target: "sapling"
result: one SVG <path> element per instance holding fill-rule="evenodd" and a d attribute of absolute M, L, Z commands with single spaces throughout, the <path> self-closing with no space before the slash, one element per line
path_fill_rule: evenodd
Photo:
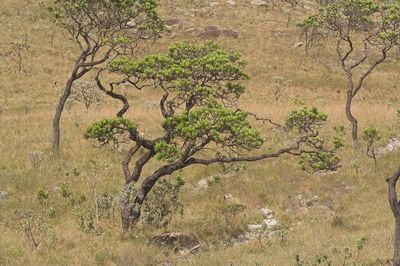
<path fill-rule="evenodd" d="M 363 135 L 362 136 L 363 140 L 367 142 L 367 144 L 366 155 L 374 160 L 375 166 L 377 163 L 377 159 L 375 151 L 374 144 L 381 139 L 381 136 L 377 130 L 373 127 L 368 127 L 363 131 Z"/>

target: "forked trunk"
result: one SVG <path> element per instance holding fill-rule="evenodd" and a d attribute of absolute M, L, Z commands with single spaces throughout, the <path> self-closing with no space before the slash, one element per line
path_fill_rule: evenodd
<path fill-rule="evenodd" d="M 356 118 L 353 115 L 351 111 L 351 108 L 353 97 L 352 91 L 348 91 L 347 95 L 346 106 L 346 115 L 352 126 L 352 133 L 351 131 L 352 138 L 352 142 L 353 148 L 358 148 L 358 122 Z"/>

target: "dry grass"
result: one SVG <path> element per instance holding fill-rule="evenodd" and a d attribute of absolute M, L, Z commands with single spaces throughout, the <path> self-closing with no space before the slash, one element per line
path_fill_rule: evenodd
<path fill-rule="evenodd" d="M 161 230 L 140 228 L 129 236 L 122 236 L 117 213 L 115 219 L 100 222 L 107 234 L 100 236 L 86 234 L 79 229 L 74 211 L 53 187 L 66 182 L 74 192 L 84 193 L 90 197 L 93 174 L 87 166 L 92 158 L 108 167 L 98 176 L 97 191 L 117 193 L 123 182 L 120 164 L 123 154 L 109 149 L 99 151 L 81 137 L 87 125 L 97 119 L 114 114 L 118 106 L 110 102 L 94 110 L 87 111 L 79 106 L 64 114 L 62 125 L 62 160 L 54 163 L 47 155 L 37 168 L 29 161 L 28 152 L 38 150 L 49 154 L 51 139 L 51 121 L 57 96 L 56 91 L 65 81 L 71 66 L 71 60 L 76 52 L 73 44 L 65 40 L 65 34 L 47 21 L 46 14 L 36 1 L 3 0 L 0 12 L 0 108 L 0 190 L 9 192 L 9 199 L 0 203 L 0 264 L 19 265 L 161 265 L 293 265 L 296 253 L 308 259 L 320 252 L 328 252 L 334 247 L 354 246 L 357 238 L 366 237 L 369 241 L 360 259 L 372 265 L 382 265 L 391 255 L 393 221 L 386 198 L 386 178 L 398 165 L 396 153 L 381 157 L 375 169 L 371 160 L 347 147 L 341 153 L 343 165 L 339 172 L 331 175 L 309 175 L 301 170 L 295 158 L 286 157 L 250 164 L 236 175 L 207 190 L 196 191 L 197 182 L 202 178 L 221 173 L 219 166 L 190 168 L 182 172 L 187 181 L 183 195 L 184 217 L 177 216 L 166 230 L 192 232 L 201 239 L 206 251 L 182 258 L 147 243 L 148 237 Z M 221 2 L 214 8 L 213 15 L 201 14 L 196 17 L 190 16 L 189 1 L 179 1 L 179 7 L 168 16 L 167 1 L 162 2 L 164 17 L 180 17 L 184 23 L 177 30 L 177 37 L 167 37 L 148 47 L 148 51 L 163 51 L 171 43 L 185 39 L 183 30 L 197 26 L 218 25 L 240 30 L 240 39 L 219 38 L 218 42 L 228 48 L 240 52 L 248 63 L 247 70 L 253 79 L 246 82 L 247 92 L 240 104 L 243 108 L 280 121 L 300 101 L 310 106 L 314 105 L 329 115 L 326 133 L 335 125 L 344 124 L 349 128 L 344 116 L 344 81 L 330 47 L 316 47 L 306 59 L 304 50 L 291 47 L 299 40 L 294 22 L 305 15 L 303 10 L 298 10 L 288 27 L 281 5 L 268 8 L 255 8 L 241 0 L 233 8 Z M 380 67 L 368 81 L 354 104 L 354 111 L 360 122 L 360 129 L 373 124 L 383 133 L 385 139 L 398 133 L 396 126 L 396 110 L 399 106 L 397 88 L 398 61 L 392 61 Z M 258 242 L 232 247 L 220 247 L 217 242 L 240 232 L 249 224 L 261 219 L 258 209 L 266 206 L 275 210 L 279 219 L 291 225 L 287 241 L 283 243 L 278 239 L 263 242 L 263 248 Z M 46 219 L 53 226 L 58 239 L 55 243 L 47 242 L 34 251 L 17 227 L 13 214 L 15 210 L 32 209 L 45 215 L 50 206 L 57 208 L 56 218 Z M 159 129 L 154 122 L 161 121 L 156 111 L 144 109 L 139 99 L 157 100 L 157 92 L 146 91 L 136 92 L 129 93 L 138 105 L 128 114 L 139 123 L 141 131 L 153 135 Z M 223 193 L 230 193 L 242 200 L 247 207 L 246 211 L 234 218 L 227 224 L 216 208 Z M 303 215 L 300 211 L 286 212 L 295 205 L 298 194 L 310 196 L 318 195 L 321 204 L 331 207 L 335 215 L 335 219 L 318 210 Z M 16 58 L 2 56 L 8 51 L 9 42 L 22 40 L 26 34 L 31 48 L 23 56 L 23 63 L 26 73 L 16 73 Z M 271 87 L 271 76 L 280 75 L 292 81 L 280 102 L 273 101 Z M 50 190 L 50 199 L 46 206 L 41 206 L 35 196 L 39 186 Z M 273 132 L 265 131 L 270 140 L 267 144 L 275 147 Z M 78 176 L 71 174 L 74 168 L 81 168 L 82 174 Z M 345 185 L 351 187 L 349 191 L 344 190 Z M 150 173 L 150 167 L 145 169 L 145 173 Z"/>

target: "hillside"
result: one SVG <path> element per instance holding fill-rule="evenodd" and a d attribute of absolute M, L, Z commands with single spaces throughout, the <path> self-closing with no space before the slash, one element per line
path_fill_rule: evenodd
<path fill-rule="evenodd" d="M 390 265 L 393 251 L 394 221 L 387 198 L 387 179 L 398 167 L 398 151 L 388 152 L 378 158 L 377 166 L 365 155 L 366 143 L 360 138 L 360 149 L 355 151 L 351 146 L 350 125 L 345 116 L 346 80 L 337 61 L 334 45 L 329 40 L 306 51 L 296 23 L 317 11 L 316 1 L 302 1 L 292 10 L 288 3 L 277 1 L 264 6 L 253 5 L 250 0 L 223 1 L 161 0 L 158 9 L 161 17 L 170 24 L 170 32 L 154 42 L 145 43 L 136 58 L 153 53 L 165 52 L 171 44 L 185 40 L 200 44 L 210 38 L 226 49 L 242 54 L 250 79 L 243 82 L 246 90 L 239 102 L 239 107 L 284 125 L 286 116 L 291 110 L 313 105 L 329 116 L 321 134 L 332 136 L 333 126 L 345 125 L 345 147 L 338 151 L 342 166 L 337 171 L 313 173 L 303 171 L 296 156 L 286 155 L 261 161 L 234 164 L 225 169 L 219 165 L 189 167 L 166 178 L 173 182 L 179 174 L 186 180 L 179 197 L 182 213 L 176 213 L 165 228 L 148 227 L 143 221 L 129 233 L 122 232 L 119 207 L 114 205 L 113 214 L 96 222 L 94 231 L 82 230 L 79 222 L 90 220 L 83 211 L 94 207 L 94 198 L 105 193 L 117 197 L 124 182 L 121 166 L 125 150 L 108 147 L 99 149 L 83 137 L 88 125 L 105 117 L 113 117 L 120 105 L 103 95 L 101 104 L 89 108 L 77 103 L 63 113 L 62 124 L 61 159 L 55 160 L 51 157 L 52 121 L 56 104 L 79 50 L 66 33 L 51 22 L 45 7 L 50 1 L 2 0 L 0 13 L 0 191 L 7 194 L 0 194 L 0 265 L 296 265 L 296 254 L 304 261 L 311 261 L 318 254 L 328 254 L 339 265 L 338 255 L 332 255 L 332 249 L 350 247 L 358 263 L 364 262 L 368 265 Z M 385 147 L 390 139 L 399 137 L 399 112 L 400 106 L 398 72 L 400 65 L 396 51 L 391 51 L 390 56 L 366 81 L 363 88 L 354 100 L 353 110 L 359 121 L 360 131 L 374 125 L 382 135 L 376 146 Z M 133 90 L 128 87 L 124 92 L 133 106 L 126 115 L 137 122 L 142 133 L 157 138 L 162 117 L 155 105 L 159 102 L 161 92 L 149 89 Z M 181 232 L 194 234 L 202 244 L 199 252 L 183 255 L 152 243 L 152 237 L 165 232 Z M 255 237 L 245 243 L 239 238 L 249 232 L 249 226 L 263 222 L 262 208 L 274 210 L 273 218 L 280 221 L 279 233 L 272 237 Z M 32 240 L 21 228 L 21 213 L 29 210 L 37 214 L 49 228 L 34 234 L 41 240 L 37 249 L 32 248 Z M 260 122 L 254 122 L 266 138 L 264 151 L 276 151 L 288 140 L 280 132 Z M 287 86 L 279 100 L 274 98 L 273 85 L 277 76 L 285 79 Z M 87 198 L 79 210 L 64 193 Z M 365 247 L 357 254 L 357 241 L 366 237 Z M 151 174 L 151 168 L 161 164 L 155 161 L 143 170 L 144 174 Z M 230 201 L 243 207 L 237 212 L 228 208 Z M 49 193 L 40 201 L 40 190 Z M 94 75 L 88 74 L 83 80 L 91 81 Z"/>

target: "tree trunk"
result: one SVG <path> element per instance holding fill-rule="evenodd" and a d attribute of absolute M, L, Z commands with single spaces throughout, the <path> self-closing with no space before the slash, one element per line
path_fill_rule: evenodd
<path fill-rule="evenodd" d="M 148 190 L 146 194 L 142 188 L 138 193 L 134 199 L 133 203 L 131 204 L 128 202 L 123 202 L 121 209 L 121 215 L 122 227 L 124 231 L 128 230 L 138 222 L 141 214 L 141 208 L 147 194 L 151 189 Z"/>
<path fill-rule="evenodd" d="M 184 166 L 180 164 L 170 165 L 164 166 L 159 169 L 145 179 L 142 184 L 131 205 L 129 202 L 129 197 L 123 202 L 121 210 L 122 227 L 126 231 L 128 230 L 138 222 L 140 218 L 142 205 L 146 198 L 148 194 L 156 183 L 160 177 L 170 174 L 176 170 L 180 169 Z"/>
<path fill-rule="evenodd" d="M 76 74 L 74 72 L 69 80 L 68 80 L 63 92 L 59 100 L 59 102 L 56 108 L 55 115 L 53 121 L 53 139 L 52 148 L 53 154 L 55 157 L 59 157 L 60 153 L 60 135 L 61 137 L 60 126 L 61 116 L 66 102 L 71 93 L 73 84 L 76 78 Z"/>
<path fill-rule="evenodd" d="M 351 108 L 353 97 L 352 91 L 348 91 L 347 95 L 346 106 L 346 115 L 352 126 L 352 135 L 351 133 L 352 138 L 352 142 L 353 148 L 358 148 L 358 122 L 356 118 L 353 115 L 351 111 Z"/>
<path fill-rule="evenodd" d="M 394 248 L 393 265 L 394 266 L 400 266 L 400 218 L 399 216 L 396 220 L 395 225 L 395 233 Z"/>
<path fill-rule="evenodd" d="M 395 232 L 394 249 L 393 262 L 393 266 L 400 266 L 400 207 L 397 195 L 396 188 L 397 183 L 400 177 L 400 167 L 393 176 L 387 179 L 388 185 L 388 196 L 391 209 L 395 219 Z"/>

